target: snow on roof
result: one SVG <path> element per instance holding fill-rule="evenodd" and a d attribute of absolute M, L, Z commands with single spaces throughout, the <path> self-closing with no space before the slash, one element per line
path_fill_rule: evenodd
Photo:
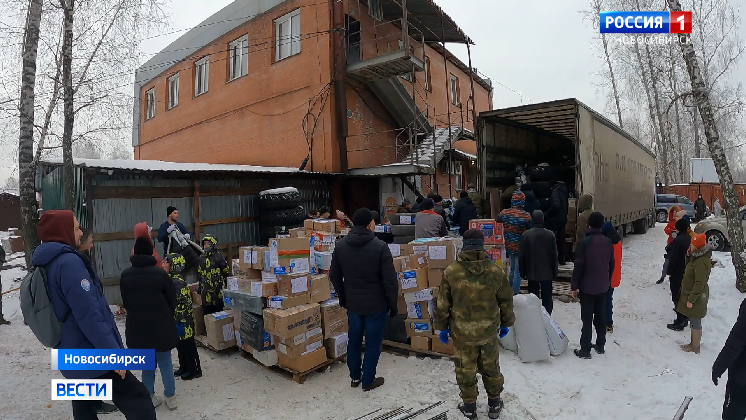
<path fill-rule="evenodd" d="M 293 187 L 283 187 L 285 188 L 280 188 L 265 190 L 260 192 L 260 196 L 263 195 L 280 194 L 298 192 L 297 188 Z"/>
<path fill-rule="evenodd" d="M 300 172 L 297 168 L 283 167 L 268 167 L 244 165 L 217 164 L 199 163 L 188 163 L 170 162 L 154 160 L 115 160 L 87 159 L 75 158 L 73 163 L 77 166 L 84 166 L 90 168 L 95 168 L 104 170 L 111 169 L 143 171 L 174 172 L 246 172 L 269 173 L 296 173 Z M 62 158 L 53 158 L 44 161 L 47 163 L 55 165 L 62 164 Z"/>
<path fill-rule="evenodd" d="M 0 194 L 7 194 L 16 196 L 20 196 L 20 194 L 19 189 L 0 189 Z"/>
<path fill-rule="evenodd" d="M 477 158 L 477 156 L 463 151 L 458 149 L 454 147 L 453 150 L 455 153 L 464 157 L 471 160 L 476 160 Z"/>

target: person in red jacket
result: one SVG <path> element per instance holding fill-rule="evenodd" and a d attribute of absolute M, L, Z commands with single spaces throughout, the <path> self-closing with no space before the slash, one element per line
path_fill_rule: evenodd
<path fill-rule="evenodd" d="M 667 246 L 672 242 L 674 238 L 673 233 L 676 232 L 675 224 L 677 220 L 678 220 L 682 217 L 676 215 L 683 210 L 678 205 L 674 205 L 669 208 L 669 221 L 667 225 L 664 229 L 664 232 L 668 235 Z M 664 263 L 662 273 L 660 278 L 655 284 L 661 284 L 665 279 L 669 262 L 667 252 L 664 256 Z"/>
<path fill-rule="evenodd" d="M 161 265 L 162 260 L 159 254 L 156 252 L 154 243 L 150 234 L 151 229 L 146 222 L 142 222 L 135 225 L 134 229 L 134 233 L 135 241 L 138 237 L 142 237 L 148 239 L 153 246 L 154 250 L 152 255 L 156 260 L 157 267 Z M 134 255 L 134 245 L 131 254 Z"/>
<path fill-rule="evenodd" d="M 614 259 L 615 265 L 613 273 L 611 277 L 611 285 L 606 297 L 606 329 L 608 333 L 613 333 L 613 295 L 614 289 L 620 286 L 621 280 L 622 245 L 622 241 L 621 237 L 611 223 L 607 221 L 604 224 L 602 228 L 602 234 L 611 240 L 614 254 Z"/>

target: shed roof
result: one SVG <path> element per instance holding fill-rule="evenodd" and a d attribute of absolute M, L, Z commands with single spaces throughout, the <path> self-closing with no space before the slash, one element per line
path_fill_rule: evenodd
<path fill-rule="evenodd" d="M 77 166 L 103 170 L 124 170 L 144 172 L 237 172 L 264 173 L 284 173 L 289 174 L 302 172 L 298 168 L 284 167 L 268 167 L 244 165 L 193 163 L 170 162 L 154 160 L 115 160 L 87 159 L 75 158 L 73 163 Z M 57 166 L 62 164 L 62 159 L 58 158 L 45 160 L 43 163 L 53 166 Z"/>

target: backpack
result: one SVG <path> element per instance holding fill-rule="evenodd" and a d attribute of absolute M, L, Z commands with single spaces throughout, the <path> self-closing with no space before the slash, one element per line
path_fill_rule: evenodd
<path fill-rule="evenodd" d="M 46 269 L 41 266 L 37 266 L 25 276 L 21 283 L 20 292 L 21 309 L 25 322 L 30 328 L 39 341 L 46 347 L 54 347 L 58 345 L 61 340 L 62 330 L 62 326 L 70 312 L 61 322 L 54 313 L 54 309 L 49 298 L 49 292 Z"/>

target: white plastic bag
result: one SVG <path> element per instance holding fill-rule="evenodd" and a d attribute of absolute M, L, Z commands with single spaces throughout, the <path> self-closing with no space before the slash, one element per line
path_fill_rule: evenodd
<path fill-rule="evenodd" d="M 516 340 L 518 355 L 521 360 L 528 363 L 538 361 L 550 359 L 550 351 L 542 314 L 542 307 L 540 299 L 532 294 L 514 296 L 515 328 Z"/>
<path fill-rule="evenodd" d="M 514 352 L 517 352 L 518 348 L 516 338 L 515 327 L 510 327 L 508 333 L 504 338 L 500 338 L 498 332 L 498 340 L 501 346 L 507 350 Z"/>
<path fill-rule="evenodd" d="M 558 324 L 553 319 L 548 313 L 544 307 L 541 307 L 543 318 L 544 326 L 548 340 L 549 347 L 551 356 L 557 356 L 563 354 L 567 349 L 569 345 L 569 340 Z"/>

